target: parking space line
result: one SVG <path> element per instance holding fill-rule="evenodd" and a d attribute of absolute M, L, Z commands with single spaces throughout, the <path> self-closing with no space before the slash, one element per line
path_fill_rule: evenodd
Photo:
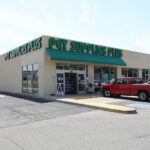
<path fill-rule="evenodd" d="M 126 106 L 128 106 L 137 108 L 141 108 L 145 109 L 150 108 L 150 105 L 144 104 L 130 104 Z"/>

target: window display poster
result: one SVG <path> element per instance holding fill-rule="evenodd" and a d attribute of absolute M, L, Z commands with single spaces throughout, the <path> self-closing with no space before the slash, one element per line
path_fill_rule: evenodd
<path fill-rule="evenodd" d="M 107 83 L 108 81 L 108 74 L 106 73 L 104 73 L 103 76 L 104 83 Z"/>
<path fill-rule="evenodd" d="M 89 79 L 91 82 L 93 79 L 93 77 L 91 75 Z"/>
<path fill-rule="evenodd" d="M 115 78 L 115 74 L 111 74 L 111 78 Z"/>
<path fill-rule="evenodd" d="M 57 84 L 57 91 L 61 91 L 60 92 L 64 91 L 64 85 L 62 84 Z"/>
<path fill-rule="evenodd" d="M 56 75 L 53 75 L 52 78 L 53 81 L 56 81 Z"/>
<path fill-rule="evenodd" d="M 94 79 L 96 80 L 100 80 L 100 73 L 95 73 Z"/>

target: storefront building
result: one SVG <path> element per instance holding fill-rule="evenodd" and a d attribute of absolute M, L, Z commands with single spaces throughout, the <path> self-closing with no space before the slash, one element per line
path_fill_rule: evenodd
<path fill-rule="evenodd" d="M 91 86 L 92 92 L 99 92 L 100 85 L 113 82 L 116 78 L 121 77 L 141 77 L 146 82 L 150 77 L 150 55 L 121 49 L 87 43 L 76 41 L 63 39 L 55 37 L 43 36 L 38 38 L 8 52 L 0 56 L 0 91 L 3 91 L 13 93 L 19 93 L 36 94 L 40 96 L 72 94 L 79 94 L 86 93 L 87 86 Z"/>

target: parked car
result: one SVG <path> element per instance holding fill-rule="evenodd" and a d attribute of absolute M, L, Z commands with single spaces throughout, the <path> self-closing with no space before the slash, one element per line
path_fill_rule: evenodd
<path fill-rule="evenodd" d="M 150 81 L 147 82 L 143 84 L 150 84 Z"/>
<path fill-rule="evenodd" d="M 108 84 L 102 85 L 102 88 L 103 94 L 105 97 L 109 97 L 113 95 L 119 96 L 121 95 L 138 96 L 141 101 L 146 101 L 150 95 L 150 84 L 143 84 L 143 82 L 141 78 L 129 77 L 122 77 L 124 78 L 119 78 L 114 81 L 113 84 Z"/>

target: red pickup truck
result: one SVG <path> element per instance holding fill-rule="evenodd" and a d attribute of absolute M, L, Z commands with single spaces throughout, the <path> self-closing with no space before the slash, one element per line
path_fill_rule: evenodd
<path fill-rule="evenodd" d="M 138 96 L 141 101 L 146 101 L 150 95 L 150 84 L 143 84 L 143 82 L 141 78 L 129 77 L 122 77 L 124 78 L 119 78 L 114 81 L 113 84 L 108 84 L 102 85 L 102 88 L 103 94 L 105 97 L 109 97 L 114 95 L 116 96 L 125 95 L 134 96 Z"/>

